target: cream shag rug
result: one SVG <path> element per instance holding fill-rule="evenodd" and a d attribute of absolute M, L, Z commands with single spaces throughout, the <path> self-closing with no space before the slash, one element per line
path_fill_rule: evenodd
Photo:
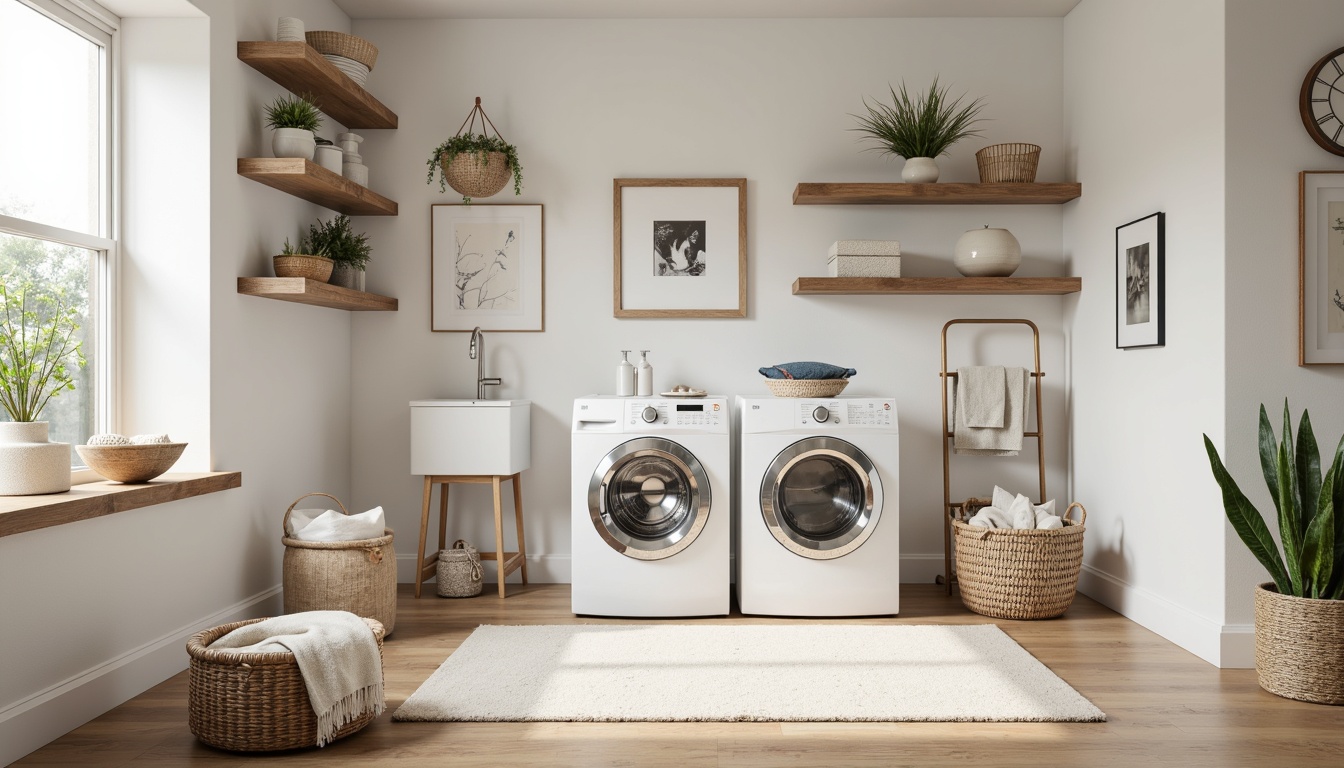
<path fill-rule="evenodd" d="M 604 625 L 480 626 L 393 715 L 398 721 L 1104 721 L 1106 715 L 995 626 L 849 625 L 765 626 L 657 624 L 640 626 Z"/>

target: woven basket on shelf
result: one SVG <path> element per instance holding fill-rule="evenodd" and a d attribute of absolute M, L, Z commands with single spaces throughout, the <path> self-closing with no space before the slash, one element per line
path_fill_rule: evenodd
<path fill-rule="evenodd" d="M 501 152 L 464 152 L 454 156 L 450 163 L 445 156 L 440 156 L 440 164 L 445 179 L 450 187 L 462 195 L 473 198 L 481 198 L 493 196 L 503 190 L 509 180 L 511 173 L 506 155 Z"/>
<path fill-rule="evenodd" d="M 1007 143 L 988 146 L 978 151 L 976 157 L 981 183 L 1030 183 L 1035 181 L 1041 148 L 1037 145 L 1024 143 Z"/>
<path fill-rule="evenodd" d="M 799 398 L 830 397 L 836 396 L 848 385 L 848 379 L 765 379 L 765 383 L 775 397 Z"/>
<path fill-rule="evenodd" d="M 450 549 L 441 550 L 438 554 L 436 588 L 438 597 L 473 597 L 481 594 L 482 590 L 483 572 L 478 551 L 462 539 L 457 539 Z"/>
<path fill-rule="evenodd" d="M 210 650 L 210 645 L 234 629 L 264 620 L 254 619 L 223 625 L 197 633 L 188 640 L 187 649 L 190 659 L 189 692 L 189 728 L 201 741 L 218 748 L 236 751 L 273 751 L 317 746 L 317 720 L 295 657 L 291 652 L 244 653 Z M 374 712 L 366 712 L 338 729 L 332 741 L 346 737 L 360 730 L 375 718 Z M 373 630 L 381 655 L 384 629 L 379 622 L 365 618 L 365 622 Z"/>
<path fill-rule="evenodd" d="M 979 614 L 1003 619 L 1041 619 L 1057 617 L 1067 610 L 1075 596 L 1083 552 L 1083 538 L 1087 513 L 1082 505 L 1075 502 L 1062 514 L 1064 526 L 1055 530 L 982 528 L 965 523 L 981 508 L 990 505 L 991 501 L 972 498 L 950 513 L 955 549 L 955 567 L 961 598 L 966 607 Z M 1075 506 L 1081 511 L 1081 518 L 1076 522 L 1067 518 Z"/>
<path fill-rule="evenodd" d="M 1271 581 L 1255 588 L 1255 629 L 1256 665 L 1260 687 L 1274 694 L 1296 700 L 1335 705 L 1344 705 L 1344 601 L 1302 598 L 1279 593 Z"/>
<path fill-rule="evenodd" d="M 273 257 L 273 267 L 277 277 L 300 277 L 321 282 L 328 282 L 334 267 L 334 261 L 325 257 L 313 255 L 296 255 L 277 255 Z"/>
<path fill-rule="evenodd" d="M 283 600 L 285 614 L 316 610 L 342 610 L 379 621 L 388 635 L 394 630 L 396 617 L 396 561 L 392 529 L 385 529 L 385 536 L 370 539 L 329 542 L 304 541 L 290 537 L 288 524 L 292 511 L 299 502 L 310 496 L 323 496 L 335 501 L 343 514 L 350 514 L 337 498 L 326 493 L 310 493 L 300 497 L 286 511 L 282 524 L 282 541 L 285 546 L 283 561 Z"/>
<path fill-rule="evenodd" d="M 378 55 L 378 49 L 368 41 L 352 35 L 334 31 L 310 31 L 305 33 L 306 43 L 324 55 L 342 56 L 364 64 L 372 71 Z"/>

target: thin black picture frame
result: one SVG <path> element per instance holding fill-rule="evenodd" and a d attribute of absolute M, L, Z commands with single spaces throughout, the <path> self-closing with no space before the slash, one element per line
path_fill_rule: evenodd
<path fill-rule="evenodd" d="M 1116 227 L 1115 253 L 1116 349 L 1132 349 L 1165 346 L 1165 212 L 1157 212 Z M 1129 286 L 1127 277 L 1128 265 L 1128 250 L 1146 243 L 1150 245 L 1150 260 L 1147 272 L 1151 284 L 1148 291 L 1150 318 L 1145 323 L 1127 323 Z"/>

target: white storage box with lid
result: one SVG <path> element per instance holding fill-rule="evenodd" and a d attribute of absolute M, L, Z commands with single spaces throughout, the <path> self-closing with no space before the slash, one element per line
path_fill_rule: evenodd
<path fill-rule="evenodd" d="M 512 475 L 530 468 L 530 400 L 421 400 L 411 402 L 411 475 Z"/>
<path fill-rule="evenodd" d="M 832 277 L 900 277 L 900 250 L 898 241 L 856 240 L 843 240 L 834 242 L 828 250 L 828 274 Z"/>

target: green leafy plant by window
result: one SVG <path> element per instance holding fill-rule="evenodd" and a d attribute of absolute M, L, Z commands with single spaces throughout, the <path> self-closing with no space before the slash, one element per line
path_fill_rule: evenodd
<path fill-rule="evenodd" d="M 1320 455 L 1307 411 L 1303 412 L 1294 449 L 1288 405 L 1285 400 L 1281 441 L 1277 441 L 1263 404 L 1259 414 L 1259 457 L 1265 479 L 1278 514 L 1278 526 L 1283 548 L 1282 557 L 1266 523 L 1224 467 L 1210 438 L 1203 436 L 1213 473 L 1222 491 L 1225 512 L 1240 538 L 1270 573 L 1279 593 L 1307 598 L 1344 599 L 1344 437 L 1340 440 L 1331 465 L 1322 478 Z"/>
<path fill-rule="evenodd" d="M 357 270 L 364 270 L 371 256 L 371 247 L 367 241 L 367 235 L 363 233 L 356 234 L 352 231 L 350 217 L 342 214 L 328 222 L 310 225 L 308 236 L 300 241 L 300 249 L 309 248 L 303 252 L 313 255 L 325 256 L 336 262 Z"/>
<path fill-rule="evenodd" d="M 982 120 L 977 117 L 984 105 L 982 97 L 961 107 L 963 96 L 949 101 L 946 87 L 940 89 L 936 77 L 927 93 L 911 99 L 903 81 L 898 92 L 891 88 L 892 104 L 871 104 L 864 98 L 867 115 L 850 115 L 858 121 L 859 127 L 853 129 L 879 145 L 870 149 L 897 155 L 904 158 L 923 157 L 935 158 L 946 153 L 951 145 L 962 139 L 981 135 L 973 126 Z"/>
<path fill-rule="evenodd" d="M 312 131 L 316 131 L 323 122 L 319 110 L 309 99 L 302 96 L 281 96 L 266 107 L 267 126 L 274 129 L 283 128 L 293 128 Z"/>
<path fill-rule="evenodd" d="M 454 158 L 461 154 L 473 154 L 479 164 L 486 164 L 488 154 L 492 152 L 503 153 L 513 177 L 515 195 L 521 195 L 522 175 L 522 166 L 515 147 L 497 136 L 491 137 L 481 134 L 466 133 L 456 136 L 442 143 L 434 149 L 427 163 L 427 184 L 433 183 L 437 173 L 441 192 L 447 192 L 447 180 L 443 175 L 441 163 L 451 163 Z M 471 203 L 470 197 L 463 195 L 463 203 Z"/>
<path fill-rule="evenodd" d="M 7 274 L 0 282 L 0 315 L 4 316 L 0 330 L 0 405 L 14 422 L 35 422 L 48 402 L 62 392 L 75 390 L 74 376 L 70 367 L 83 368 L 86 363 L 80 343 L 74 336 L 79 329 L 77 309 L 62 294 L 37 291 L 31 282 L 17 281 Z"/>

